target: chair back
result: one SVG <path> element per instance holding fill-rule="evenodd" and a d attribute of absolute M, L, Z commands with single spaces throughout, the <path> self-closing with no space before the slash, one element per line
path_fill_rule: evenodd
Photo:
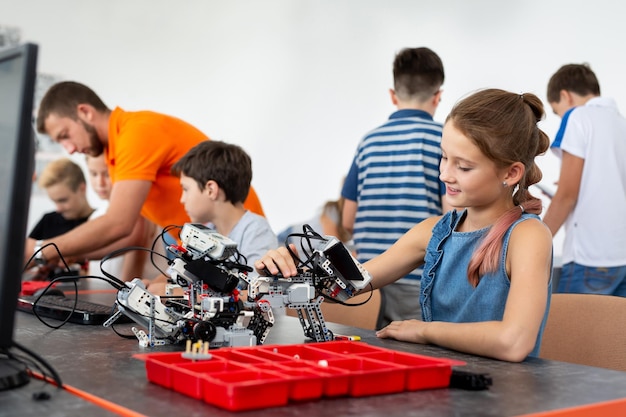
<path fill-rule="evenodd" d="M 550 310 L 543 336 L 540 352 L 541 358 L 611 369 L 626 371 L 626 298 L 608 295 L 556 293 L 552 295 Z"/>

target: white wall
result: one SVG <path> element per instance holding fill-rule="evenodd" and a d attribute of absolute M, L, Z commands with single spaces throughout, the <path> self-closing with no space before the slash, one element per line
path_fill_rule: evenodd
<path fill-rule="evenodd" d="M 564 63 L 589 61 L 600 79 L 604 94 L 626 104 L 626 83 L 622 83 L 626 65 L 626 54 L 621 53 L 621 42 L 626 36 L 623 14 L 625 7 L 609 0 L 585 1 L 577 0 L 506 2 L 495 0 L 456 1 L 380 0 L 246 0 L 242 1 L 194 0 L 110 0 L 106 1 L 58 0 L 51 2 L 32 0 L 0 0 L 0 24 L 22 28 L 22 40 L 40 44 L 39 72 L 84 82 L 98 92 L 109 106 L 120 106 L 128 110 L 149 109 L 173 114 L 191 122 L 213 138 L 238 143 L 252 155 L 254 170 L 253 184 L 261 197 L 269 220 L 276 230 L 310 217 L 325 200 L 336 198 L 356 146 L 363 133 L 384 121 L 393 108 L 386 93 L 392 82 L 391 65 L 395 52 L 406 46 L 429 46 L 441 55 L 446 69 L 443 101 L 435 118 L 442 121 L 456 100 L 477 88 L 496 87 L 518 92 L 532 92 L 544 99 L 548 77 Z M 551 184 L 558 178 L 558 162 L 550 155 L 539 159 L 545 175 L 544 183 Z M 552 137 L 557 130 L 559 119 L 550 112 L 541 127 Z M 45 201 L 36 201 L 33 210 L 44 211 Z"/>

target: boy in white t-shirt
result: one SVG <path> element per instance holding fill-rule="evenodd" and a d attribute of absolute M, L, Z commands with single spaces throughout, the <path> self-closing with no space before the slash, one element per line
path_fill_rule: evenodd
<path fill-rule="evenodd" d="M 551 147 L 561 159 L 561 171 L 557 189 L 543 219 L 554 235 L 565 224 L 565 238 L 562 257 L 563 263 L 557 292 L 589 293 L 626 296 L 626 196 L 626 119 L 620 114 L 614 101 L 600 96 L 600 87 L 596 76 L 587 64 L 569 64 L 561 67 L 550 79 L 547 90 L 548 100 L 554 112 L 562 118 L 561 126 Z"/>

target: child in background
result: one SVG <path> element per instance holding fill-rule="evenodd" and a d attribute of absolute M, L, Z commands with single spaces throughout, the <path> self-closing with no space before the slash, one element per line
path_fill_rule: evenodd
<path fill-rule="evenodd" d="M 80 166 L 67 158 L 62 158 L 48 163 L 39 176 L 38 185 L 45 190 L 49 198 L 56 206 L 56 211 L 44 214 L 28 235 L 25 246 L 25 263 L 36 252 L 41 248 L 43 240 L 50 239 L 65 233 L 88 220 L 94 210 L 90 205 L 87 198 L 85 176 Z M 37 273 L 33 275 L 33 279 L 47 279 L 46 275 L 54 270 L 54 265 L 39 266 Z"/>
<path fill-rule="evenodd" d="M 364 264 L 365 269 L 371 274 L 373 287 L 378 288 L 392 283 L 420 265 L 424 265 L 420 298 L 422 320 L 413 319 L 393 322 L 376 333 L 378 337 L 436 345 L 468 353 L 516 362 L 522 361 L 528 356 L 538 356 L 543 331 L 548 314 L 551 291 L 552 235 L 537 215 L 541 212 L 541 201 L 530 194 L 527 188 L 541 180 L 541 172 L 533 160 L 548 149 L 550 139 L 536 124 L 545 116 L 542 102 L 533 94 L 517 94 L 495 89 L 481 90 L 457 103 L 446 120 L 443 131 L 440 177 L 446 186 L 450 206 L 465 208 L 427 219 L 412 228 L 385 252 Z M 268 253 L 254 265 L 260 274 L 266 267 L 272 275 L 280 272 L 286 277 L 294 276 L 297 272 L 292 258 L 286 248 L 282 247 Z"/>
<path fill-rule="evenodd" d="M 385 123 L 368 132 L 359 143 L 353 161 L 342 188 L 341 194 L 345 199 L 342 219 L 344 227 L 353 234 L 356 257 L 362 263 L 380 255 L 412 227 L 427 218 L 441 214 L 450 209 L 446 204 L 444 196 L 445 187 L 438 177 L 441 154 L 440 148 L 442 124 L 432 120 L 440 104 L 445 76 L 442 60 L 436 52 L 427 47 L 403 48 L 393 59 L 393 89 L 389 90 L 391 101 L 396 109 Z M 420 308 L 412 300 L 419 297 L 422 270 L 418 268 L 380 291 L 382 298 L 381 308 L 376 327 L 381 328 L 395 320 L 404 320 L 420 317 Z"/>
<path fill-rule="evenodd" d="M 547 90 L 548 101 L 555 114 L 562 118 L 561 125 L 551 147 L 561 161 L 561 166 L 557 189 L 543 219 L 554 235 L 564 225 L 565 233 L 562 257 L 563 264 L 558 282 L 557 292 L 602 294 L 626 297 L 626 173 L 623 162 L 626 157 L 626 121 L 619 111 L 613 99 L 601 96 L 600 85 L 596 75 L 587 64 L 568 64 L 561 67 L 550 79 Z"/>
<path fill-rule="evenodd" d="M 313 230 L 322 235 L 327 236 L 334 236 L 344 243 L 349 243 L 351 240 L 351 233 L 344 228 L 342 222 L 342 214 L 344 199 L 345 198 L 341 197 L 337 200 L 331 200 L 326 202 L 319 213 L 308 221 L 304 223 L 291 225 L 278 234 L 278 242 L 282 245 L 290 234 L 295 233 L 303 233 L 303 224 L 308 224 Z"/>

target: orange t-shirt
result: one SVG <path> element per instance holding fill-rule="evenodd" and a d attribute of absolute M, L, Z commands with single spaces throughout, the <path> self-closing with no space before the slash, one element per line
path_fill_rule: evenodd
<path fill-rule="evenodd" d="M 141 212 L 143 216 L 159 226 L 181 225 L 191 221 L 180 202 L 181 190 L 179 179 L 171 174 L 171 167 L 196 144 L 209 138 L 195 127 L 177 118 L 149 111 L 127 112 L 118 107 L 112 111 L 109 122 L 108 148 L 106 154 L 110 177 L 113 183 L 123 180 L 147 180 L 153 182 Z M 260 215 L 264 214 L 258 197 L 251 186 L 248 197 L 244 203 L 245 208 Z"/>

